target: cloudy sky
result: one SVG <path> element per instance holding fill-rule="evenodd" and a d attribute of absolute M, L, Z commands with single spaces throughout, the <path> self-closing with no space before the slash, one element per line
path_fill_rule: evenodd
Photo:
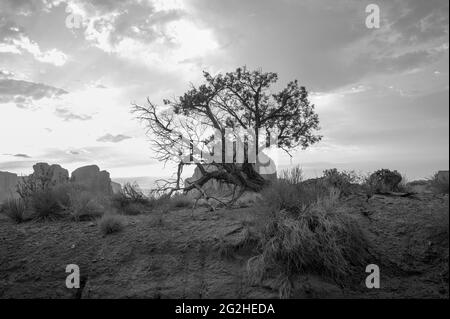
<path fill-rule="evenodd" d="M 26 174 L 30 172 L 32 164 L 41 161 L 60 164 L 70 170 L 80 166 L 95 163 L 111 172 L 113 177 L 171 175 L 171 169 L 154 160 L 142 126 L 129 112 L 131 102 L 144 103 L 147 96 L 155 102 L 182 94 L 191 83 L 200 83 L 202 69 L 213 73 L 230 71 L 241 65 L 279 73 L 280 86 L 295 78 L 308 88 L 321 120 L 323 141 L 309 150 L 297 152 L 292 159 L 282 158 L 279 165 L 300 164 L 309 176 L 320 175 L 323 169 L 334 167 L 364 172 L 380 168 L 398 169 L 410 178 L 428 177 L 435 171 L 449 167 L 449 8 L 448 0 L 397 0 L 367 2 L 359 0 L 142 0 L 138 1 L 114 0 L 0 0 L 0 170 Z M 366 28 L 366 5 L 373 2 L 380 7 L 380 29 Z"/>

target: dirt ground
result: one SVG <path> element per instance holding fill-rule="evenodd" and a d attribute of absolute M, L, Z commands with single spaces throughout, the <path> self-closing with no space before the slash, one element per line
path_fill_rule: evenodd
<path fill-rule="evenodd" d="M 127 227 L 121 232 L 103 237 L 96 222 L 78 222 L 60 221 L 13 223 L 0 215 L 0 298 L 275 298 L 279 296 L 275 280 L 267 280 L 259 284 L 251 284 L 248 279 L 247 260 L 256 254 L 255 248 L 251 241 L 242 245 L 261 219 L 261 211 L 255 207 L 211 212 L 198 208 L 193 214 L 191 209 L 175 210 L 167 213 L 127 216 Z M 353 196 L 343 201 L 339 208 L 344 213 L 351 214 L 364 230 L 370 242 L 375 264 L 380 265 L 381 279 L 381 289 L 367 289 L 363 281 L 367 275 L 362 268 L 356 285 L 344 286 L 311 274 L 302 274 L 295 280 L 293 298 L 449 298 L 448 256 L 449 252 L 448 239 L 448 195 L 423 194 L 412 198 L 391 197 L 377 195 L 369 200 L 363 196 Z M 81 271 L 81 289 L 67 289 L 65 285 L 66 274 L 65 269 L 67 264 L 77 264 Z"/>

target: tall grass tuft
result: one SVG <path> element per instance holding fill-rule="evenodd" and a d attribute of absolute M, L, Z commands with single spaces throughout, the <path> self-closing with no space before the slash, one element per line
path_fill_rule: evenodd
<path fill-rule="evenodd" d="M 327 196 L 323 197 L 307 209 L 295 211 L 282 210 L 274 214 L 259 234 L 259 254 L 248 261 L 248 269 L 253 282 L 258 282 L 271 275 L 275 275 L 279 278 L 284 278 L 284 284 L 280 288 L 280 294 L 286 297 L 289 285 L 285 281 L 290 280 L 297 274 L 304 273 L 315 273 L 339 281 L 354 272 L 356 266 L 364 265 L 367 257 L 367 242 L 363 233 L 352 218 L 336 210 L 336 205 L 339 199 L 339 191 L 333 189 Z"/>
<path fill-rule="evenodd" d="M 54 220 L 60 218 L 64 216 L 64 208 L 56 194 L 52 189 L 41 189 L 33 192 L 27 200 L 29 204 L 32 211 L 32 215 L 33 219 L 42 220 Z"/>
<path fill-rule="evenodd" d="M 106 235 L 122 231 L 123 230 L 125 226 L 125 222 L 124 217 L 116 214 L 104 214 L 100 220 L 99 221 L 99 225 L 101 232 L 105 235 Z"/>
<path fill-rule="evenodd" d="M 0 210 L 2 212 L 15 223 L 21 223 L 27 220 L 27 207 L 25 202 L 20 198 L 16 198 L 16 199 L 11 198 L 1 205 Z"/>

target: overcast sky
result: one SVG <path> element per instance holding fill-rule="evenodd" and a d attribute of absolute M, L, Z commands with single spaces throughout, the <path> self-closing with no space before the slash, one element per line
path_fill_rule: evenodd
<path fill-rule="evenodd" d="M 282 158 L 279 165 L 300 164 L 309 176 L 320 175 L 323 169 L 334 167 L 364 172 L 380 168 L 398 169 L 412 179 L 428 177 L 435 171 L 449 167 L 449 0 L 352 1 L 348 0 L 157 0 L 126 1 L 122 0 L 71 1 L 55 0 L 0 0 L 0 170 L 28 174 L 33 164 L 40 161 L 59 164 L 68 169 L 94 163 L 111 172 L 113 177 L 171 175 L 171 169 L 154 160 L 142 125 L 129 114 L 131 102 L 144 103 L 147 96 L 155 102 L 180 95 L 188 88 L 189 82 L 200 83 L 202 69 L 213 73 L 230 71 L 242 65 L 279 73 L 280 86 L 295 78 L 310 91 L 321 121 L 323 141 L 310 149 L 297 152 L 292 159 Z M 381 17 L 379 30 L 365 27 L 366 7 L 370 2 L 379 5 Z M 82 19 L 82 25 L 74 25 L 71 13 Z"/>

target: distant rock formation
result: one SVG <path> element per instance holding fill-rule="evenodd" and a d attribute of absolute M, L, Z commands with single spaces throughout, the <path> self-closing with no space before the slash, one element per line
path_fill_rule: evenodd
<path fill-rule="evenodd" d="M 17 197 L 18 195 L 16 192 L 16 187 L 18 182 L 18 178 L 17 174 L 6 172 L 0 171 L 0 203 L 7 199 L 11 197 Z"/>
<path fill-rule="evenodd" d="M 70 182 L 78 184 L 84 187 L 89 191 L 96 194 L 109 195 L 113 194 L 113 188 L 111 184 L 110 174 L 106 171 L 101 171 L 97 165 L 92 165 L 88 166 L 81 167 L 72 172 Z"/>
<path fill-rule="evenodd" d="M 42 181 L 45 181 L 46 185 L 52 187 L 69 182 L 69 174 L 68 170 L 63 168 L 57 164 L 50 165 L 46 163 L 38 163 L 33 166 L 33 173 L 27 178 L 31 178 Z"/>
<path fill-rule="evenodd" d="M 20 177 L 13 173 L 0 171 L 0 203 L 11 197 L 17 198 L 19 195 L 16 190 L 19 182 L 24 179 L 34 179 L 39 183 L 39 187 L 51 188 L 66 183 L 75 183 L 85 188 L 86 190 L 99 195 L 109 195 L 120 192 L 122 188 L 120 184 L 111 181 L 110 174 L 106 171 L 101 171 L 97 165 L 93 165 L 81 167 L 73 171 L 70 180 L 68 170 L 57 164 L 50 165 L 46 163 L 38 163 L 33 166 L 33 173 L 28 176 Z"/>

